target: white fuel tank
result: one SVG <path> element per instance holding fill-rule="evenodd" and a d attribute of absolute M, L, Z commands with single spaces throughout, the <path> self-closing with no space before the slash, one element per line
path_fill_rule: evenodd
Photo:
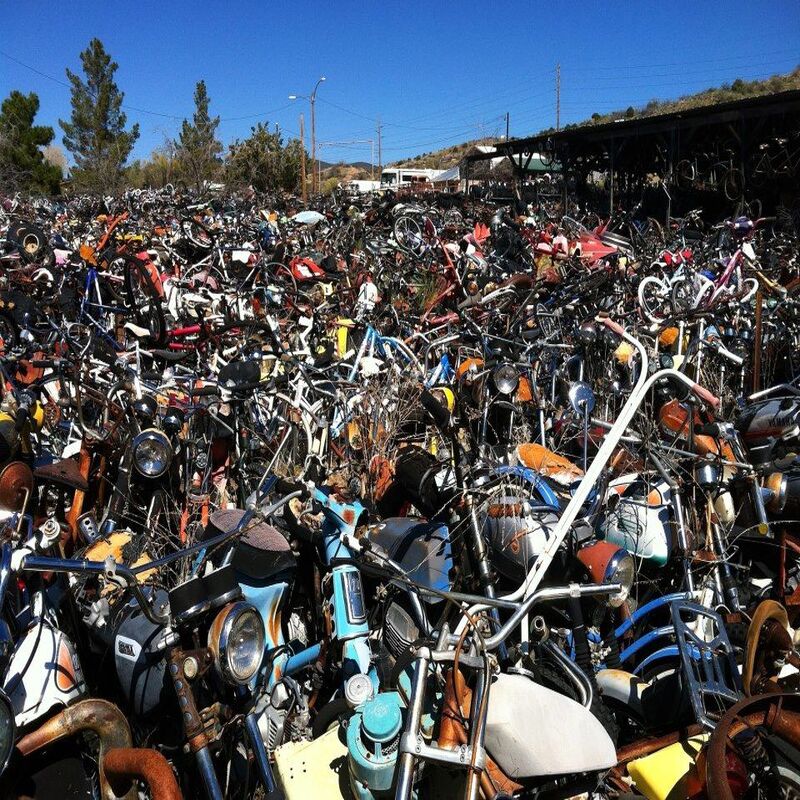
<path fill-rule="evenodd" d="M 521 675 L 501 674 L 492 685 L 489 697 L 485 742 L 486 750 L 510 778 L 518 779 L 586 772 L 602 771 L 613 767 L 617 762 L 615 746 L 600 721 L 584 706 Z"/>

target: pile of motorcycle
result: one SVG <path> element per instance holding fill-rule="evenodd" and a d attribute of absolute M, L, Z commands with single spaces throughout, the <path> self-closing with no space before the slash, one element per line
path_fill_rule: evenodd
<path fill-rule="evenodd" d="M 630 212 L 603 219 L 588 210 L 554 217 L 537 207 L 501 209 L 458 195 L 327 197 L 304 209 L 296 198 L 245 194 L 190 195 L 171 187 L 110 198 L 4 199 L 0 213 L 0 784 L 2 797 L 151 798 L 562 798 L 736 800 L 800 797 L 800 338 L 798 236 L 783 219 L 738 215 L 711 225 L 695 210 L 664 225 Z"/>

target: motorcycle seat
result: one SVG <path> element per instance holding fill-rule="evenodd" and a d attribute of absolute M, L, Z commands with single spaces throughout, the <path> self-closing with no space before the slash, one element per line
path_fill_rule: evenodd
<path fill-rule="evenodd" d="M 248 529 L 235 544 L 231 564 L 240 575 L 253 580 L 262 581 L 276 577 L 295 567 L 295 557 L 285 536 L 272 526 L 264 522 L 259 522 Z M 246 512 L 241 509 L 225 509 L 212 514 L 206 527 L 203 538 L 209 538 L 221 532 L 230 530 L 237 526 Z"/>
<path fill-rule="evenodd" d="M 89 488 L 88 481 L 81 473 L 76 462 L 71 458 L 64 458 L 49 464 L 35 468 L 34 476 L 44 481 L 63 486 L 67 488 L 86 492 Z"/>

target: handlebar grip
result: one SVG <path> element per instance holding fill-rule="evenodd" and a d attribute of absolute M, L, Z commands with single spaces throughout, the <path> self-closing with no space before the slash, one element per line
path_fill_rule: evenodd
<path fill-rule="evenodd" d="M 29 362 L 32 367 L 37 368 L 51 368 L 56 369 L 60 367 L 62 360 L 60 359 L 36 359 Z"/>
<path fill-rule="evenodd" d="M 613 332 L 620 336 L 623 336 L 624 330 L 623 326 L 614 320 L 609 317 L 606 317 L 601 320 L 604 326 Z"/>
<path fill-rule="evenodd" d="M 423 389 L 421 396 L 421 400 L 422 404 L 437 426 L 441 428 L 448 427 L 450 420 L 450 413 L 427 389 Z"/>
<path fill-rule="evenodd" d="M 710 392 L 710 391 L 701 386 L 697 383 L 693 383 L 692 390 L 694 394 L 706 403 L 716 409 L 718 409 L 721 404 L 721 400 Z"/>

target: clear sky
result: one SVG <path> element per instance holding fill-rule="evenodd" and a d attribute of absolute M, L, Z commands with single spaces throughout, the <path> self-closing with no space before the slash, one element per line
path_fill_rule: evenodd
<path fill-rule="evenodd" d="M 203 77 L 208 85 L 212 113 L 222 117 L 219 135 L 225 144 L 246 134 L 258 120 L 279 124 L 289 135 L 297 134 L 299 112 L 305 112 L 308 136 L 308 103 L 288 100 L 289 93 L 308 94 L 321 74 L 327 77 L 317 96 L 317 139 L 324 143 L 319 154 L 323 160 L 370 161 L 371 145 L 352 141 L 375 139 L 376 118 L 383 120 L 383 163 L 481 136 L 503 135 L 508 111 L 513 135 L 527 135 L 555 123 L 555 66 L 561 64 L 561 125 L 603 112 L 703 89 L 739 78 L 752 79 L 790 70 L 800 63 L 800 0 L 613 2 L 455 2 L 323 0 L 150 1 L 146 0 L 0 0 L 0 98 L 14 89 L 37 92 L 42 102 L 38 122 L 56 127 L 58 145 L 63 135 L 56 122 L 70 115 L 64 68 L 80 71 L 79 53 L 93 36 L 99 37 L 118 64 L 117 81 L 124 93 L 129 122 L 138 121 L 142 130 L 133 155 L 141 158 L 178 131 L 182 117 L 192 115 L 194 83 Z"/>

